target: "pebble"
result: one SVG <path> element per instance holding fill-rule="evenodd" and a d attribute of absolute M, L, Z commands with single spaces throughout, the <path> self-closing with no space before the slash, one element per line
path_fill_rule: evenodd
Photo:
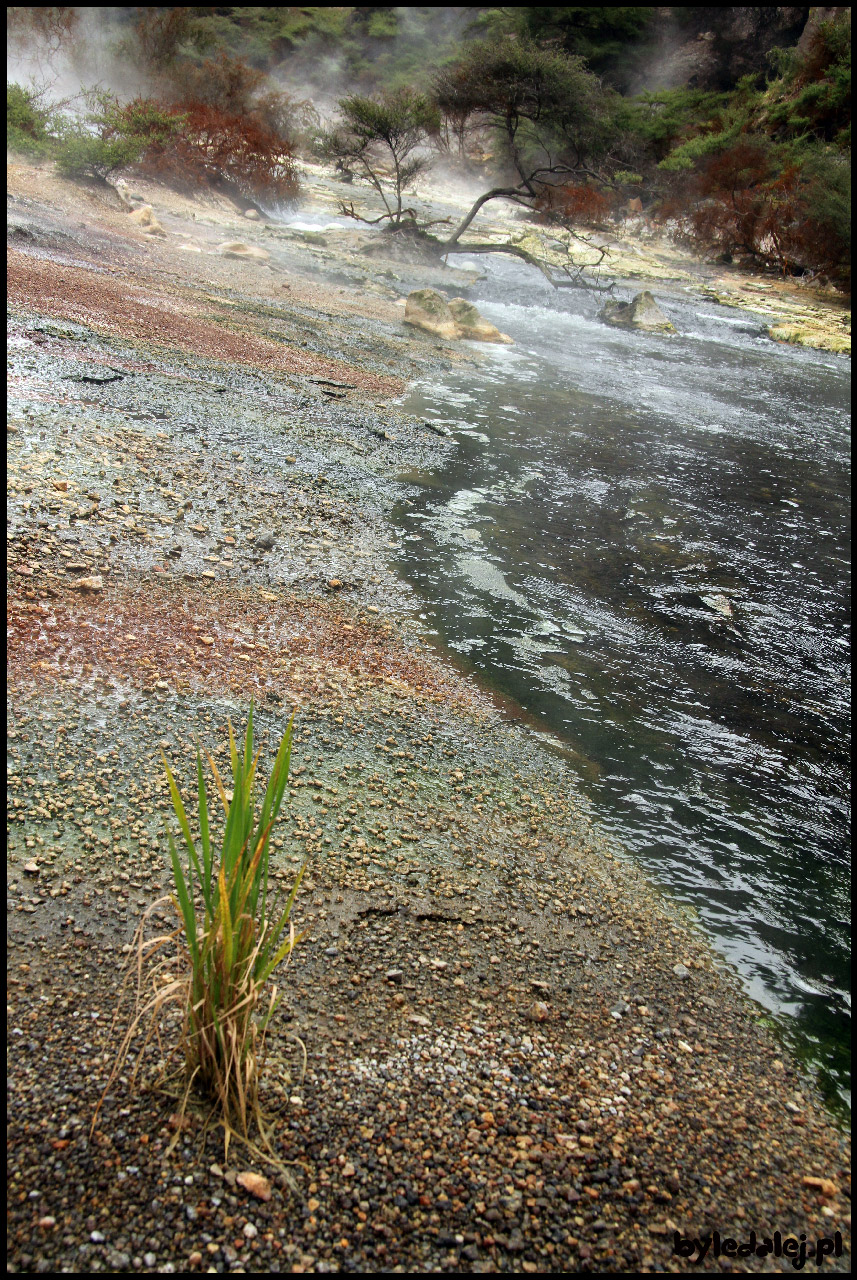
<path fill-rule="evenodd" d="M 103 588 L 103 578 L 101 574 L 87 575 L 76 580 L 71 584 L 74 588 L 81 591 L 95 593 L 100 592 Z"/>
<path fill-rule="evenodd" d="M 254 1172 L 246 1171 L 238 1173 L 236 1180 L 237 1184 L 242 1187 L 255 1197 L 264 1201 L 270 1200 L 272 1192 L 269 1178 Z"/>

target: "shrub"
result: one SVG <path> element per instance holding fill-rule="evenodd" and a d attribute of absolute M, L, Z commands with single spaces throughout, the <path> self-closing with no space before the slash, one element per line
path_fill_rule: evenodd
<path fill-rule="evenodd" d="M 850 166 L 846 157 L 834 150 L 817 147 L 810 151 L 778 146 L 761 135 L 749 136 L 709 157 L 698 173 L 688 180 L 672 206 L 661 210 L 666 214 L 679 214 L 684 239 L 698 249 L 731 253 L 740 251 L 787 274 L 826 273 L 844 282 L 850 278 Z"/>
<path fill-rule="evenodd" d="M 137 99 L 123 107 L 111 93 L 92 90 L 83 95 L 90 109 L 84 119 L 64 123 L 59 130 L 59 138 L 54 147 L 57 169 L 66 176 L 95 178 L 104 181 L 112 174 L 135 164 L 151 146 L 163 146 L 183 125 L 183 118 L 160 108 L 148 99 Z"/>
<path fill-rule="evenodd" d="M 595 187 L 585 184 L 578 185 L 566 185 L 556 188 L 547 188 L 541 193 L 536 206 L 539 213 L 547 216 L 549 220 L 558 220 L 574 225 L 600 225 L 609 213 L 611 205 L 609 199 Z"/>
<path fill-rule="evenodd" d="M 62 49 L 75 35 L 80 19 L 80 10 L 73 7 L 54 6 L 48 7 L 25 7 L 9 6 L 6 11 L 7 33 L 7 44 L 11 50 L 23 48 L 46 55 L 48 60 Z"/>
<path fill-rule="evenodd" d="M 304 868 L 299 871 L 285 902 L 275 902 L 269 881 L 270 833 L 280 810 L 288 778 L 293 722 L 285 730 L 257 818 L 253 791 L 259 753 L 254 754 L 253 709 L 251 705 L 242 755 L 238 750 L 230 723 L 229 736 L 233 791 L 228 793 L 213 758 L 208 759 L 226 816 L 219 856 L 214 850 L 209 821 L 208 801 L 200 753 L 197 748 L 197 802 L 194 820 L 200 836 L 195 840 L 176 778 L 164 760 L 173 805 L 187 856 L 183 861 L 171 834 L 168 841 L 176 893 L 169 898 L 179 915 L 179 928 L 169 937 L 143 942 L 145 918 L 138 931 L 138 1005 L 111 1076 L 111 1084 L 125 1061 L 133 1038 L 147 1017 L 150 1021 L 147 1042 L 156 1031 L 164 1006 L 179 1005 L 183 1016 L 184 1089 L 182 1115 L 192 1090 L 205 1100 L 224 1127 L 227 1158 L 230 1138 L 235 1134 L 251 1144 L 250 1133 L 254 1123 L 268 1151 L 272 1151 L 260 1110 L 258 1093 L 267 1028 L 281 998 L 276 987 L 266 990 L 275 970 L 288 961 L 298 940 L 290 916 Z M 143 968 L 169 940 L 178 940 L 184 973 L 164 983 L 164 960 L 150 970 L 155 993 L 140 1007 Z"/>
<path fill-rule="evenodd" d="M 254 114 L 232 115 L 218 108 L 195 100 L 171 108 L 175 118 L 181 120 L 181 127 L 166 141 L 154 141 L 146 150 L 141 165 L 142 171 L 184 187 L 207 186 L 245 197 L 278 201 L 295 199 L 298 189 L 291 142 Z"/>
<path fill-rule="evenodd" d="M 16 83 L 7 83 L 7 148 L 14 152 L 38 156 L 49 154 L 52 142 L 53 114 L 45 104 L 45 91 L 26 88 Z"/>
<path fill-rule="evenodd" d="M 393 231 L 414 224 L 414 212 L 403 208 L 404 189 L 431 165 L 430 158 L 421 150 L 428 137 L 436 134 L 440 126 L 440 113 L 427 97 L 410 89 L 405 88 L 372 96 L 353 95 L 339 100 L 341 120 L 339 127 L 325 135 L 322 142 L 324 154 L 348 170 L 355 169 L 370 181 L 381 198 L 385 211 L 376 221 L 387 221 Z M 343 211 L 357 217 L 353 210 L 343 207 Z"/>

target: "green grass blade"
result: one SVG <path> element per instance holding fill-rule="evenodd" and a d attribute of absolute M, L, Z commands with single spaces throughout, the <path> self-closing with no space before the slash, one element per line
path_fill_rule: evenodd
<path fill-rule="evenodd" d="M 173 837 L 168 834 L 168 839 L 175 883 L 185 929 L 185 933 L 195 970 L 198 963 L 198 948 L 195 912 L 191 900 Z"/>
<path fill-rule="evenodd" d="M 257 842 L 263 833 L 269 832 L 279 813 L 288 779 L 291 751 L 294 716 L 292 716 L 284 733 L 264 797 L 258 825 L 253 839 Z M 264 859 L 261 917 L 263 923 L 267 913 L 269 856 Z"/>
<path fill-rule="evenodd" d="M 231 721 L 228 721 L 228 728 L 230 752 L 230 759 L 234 781 L 236 786 L 240 776 L 237 750 Z"/>
<path fill-rule="evenodd" d="M 306 931 L 303 931 L 299 934 L 294 934 L 290 932 L 290 936 L 281 946 L 275 955 L 258 977 L 257 981 L 262 985 L 279 965 L 291 952 L 297 944 L 305 935 Z"/>
<path fill-rule="evenodd" d="M 296 877 L 284 909 L 277 922 L 270 930 L 262 947 L 256 964 L 257 980 L 260 984 L 265 980 L 259 975 L 265 971 L 267 959 L 272 949 L 276 946 L 284 928 L 290 917 L 291 912 L 300 883 L 305 873 L 308 862 L 304 862 Z"/>
<path fill-rule="evenodd" d="M 225 870 L 222 865 L 218 881 L 219 899 L 219 912 L 218 919 L 223 932 L 225 969 L 230 971 L 234 963 L 232 919 L 229 900 L 226 889 Z"/>
<path fill-rule="evenodd" d="M 247 772 L 253 752 L 253 713 L 254 709 L 253 700 L 251 699 L 245 738 L 244 753 L 244 771 Z"/>
<path fill-rule="evenodd" d="M 172 771 L 162 751 L 162 758 L 168 779 L 173 806 L 181 828 L 191 861 L 192 867 L 196 872 L 201 882 L 203 882 L 203 875 L 199 860 L 199 856 L 190 829 L 182 798 Z M 192 874 L 189 879 L 192 893 Z"/>
<path fill-rule="evenodd" d="M 253 874 L 248 903 L 249 908 L 255 916 L 263 882 L 267 891 L 268 866 L 270 858 L 270 848 L 269 844 L 270 826 L 261 835 L 257 842 L 252 862 Z M 260 918 L 260 926 L 264 923 L 266 902 L 263 895 L 262 908 L 262 914 Z"/>
<path fill-rule="evenodd" d="M 202 889 L 205 903 L 209 914 L 213 915 L 213 905 L 211 901 L 211 886 L 212 862 L 206 785 L 203 775 L 201 753 L 197 746 L 198 802 L 199 812 L 199 819 L 203 858 L 203 872 Z"/>

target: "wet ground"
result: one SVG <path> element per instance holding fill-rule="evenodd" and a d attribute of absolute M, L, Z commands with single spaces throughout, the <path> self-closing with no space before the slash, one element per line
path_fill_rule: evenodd
<path fill-rule="evenodd" d="M 678 332 L 667 337 L 605 331 L 596 296 L 535 286 L 524 266 L 493 259 L 469 298 L 516 342 L 483 366 L 433 374 L 409 390 L 404 406 L 453 432 L 457 453 L 435 470 L 417 475 L 422 497 L 394 514 L 403 537 L 398 566 L 423 595 L 426 621 L 469 669 L 525 706 L 541 726 L 560 735 L 576 754 L 578 775 L 605 825 L 655 878 L 697 910 L 704 927 L 817 1071 L 834 1105 L 850 1106 L 850 1043 L 850 367 L 841 356 L 774 344 L 764 333 L 763 316 L 700 301 L 683 286 L 659 284 L 657 297 Z"/>
<path fill-rule="evenodd" d="M 403 328 L 396 298 L 383 295 L 383 272 L 432 284 L 436 269 L 375 260 L 361 283 L 325 282 L 301 232 L 283 233 L 268 262 L 237 262 L 208 252 L 243 229 L 228 208 L 157 193 L 166 241 L 148 241 L 99 195 L 24 168 L 12 176 L 13 251 L 10 258 L 9 643 L 10 1266 L 15 1270 L 681 1270 L 672 1234 L 802 1232 L 813 1238 L 850 1230 L 846 1147 L 830 1119 L 688 918 L 609 852 L 558 748 L 528 732 L 424 645 L 415 597 L 393 574 L 392 506 L 413 500 L 401 475 L 441 464 L 448 441 L 389 403 L 415 373 L 447 368 L 463 354 Z M 227 719 L 241 727 L 254 698 L 264 761 L 294 710 L 296 735 L 288 803 L 275 835 L 276 873 L 286 885 L 305 855 L 311 859 L 297 921 L 310 929 L 287 975 L 288 998 L 275 1029 L 263 1100 L 295 1185 L 273 1177 L 272 1199 L 257 1200 L 235 1180 L 254 1160 L 192 1123 L 171 1156 L 176 1100 L 156 1091 L 157 1045 L 141 1055 L 142 1093 L 121 1076 L 108 1093 L 92 1139 L 88 1131 L 118 1043 L 110 1024 L 139 916 L 168 889 L 162 749 L 187 783 L 194 736 L 222 753 Z M 309 1069 L 301 1080 L 289 1030 L 306 1042 Z M 737 1268 L 780 1270 L 779 1261 L 752 1258 Z"/>

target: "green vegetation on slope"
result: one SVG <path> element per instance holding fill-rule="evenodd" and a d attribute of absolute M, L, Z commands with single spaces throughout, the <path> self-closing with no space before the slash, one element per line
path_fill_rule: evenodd
<path fill-rule="evenodd" d="M 770 22 L 760 46 L 757 11 L 628 7 L 411 8 L 407 7 L 231 7 L 114 9 L 108 18 L 114 50 L 151 85 L 147 110 L 183 115 L 198 125 L 197 161 L 218 139 L 218 180 L 244 193 L 295 192 L 287 162 L 297 148 L 318 153 L 322 121 L 337 100 L 409 90 L 434 95 L 443 116 L 430 144 L 464 167 L 475 163 L 490 184 L 524 183 L 523 201 L 580 223 L 598 221 L 636 200 L 701 252 L 732 255 L 791 274 L 825 274 L 843 285 L 850 281 L 850 10 L 812 10 L 797 41 L 798 18 L 781 30 L 796 44 L 771 49 Z M 7 94 L 9 147 L 32 154 L 52 154 L 54 135 L 63 134 L 73 170 L 92 149 L 111 152 L 93 172 L 108 172 L 139 150 L 138 135 L 89 119 L 80 128 L 59 127 L 39 92 L 13 84 Z M 84 39 L 80 10 L 12 9 L 10 40 L 53 49 Z M 545 92 L 519 117 L 508 89 L 522 63 L 538 55 Z M 564 66 L 586 89 L 571 102 L 551 91 L 548 63 Z M 657 53 L 671 50 L 688 59 L 683 84 L 675 84 L 675 67 L 658 86 Z M 159 172 L 178 181 L 190 162 L 183 152 L 168 163 L 160 143 Z M 237 181 L 225 155 L 231 148 L 255 159 Z M 197 164 L 196 182 L 213 180 L 207 164 Z M 550 192 L 529 177 L 536 172 L 550 177 Z M 643 80 L 651 87 L 632 96 L 630 86 Z M 283 85 L 310 96 L 299 101 Z M 276 171 L 278 154 L 285 158 L 286 170 Z M 510 111 L 494 109 L 508 99 Z"/>

